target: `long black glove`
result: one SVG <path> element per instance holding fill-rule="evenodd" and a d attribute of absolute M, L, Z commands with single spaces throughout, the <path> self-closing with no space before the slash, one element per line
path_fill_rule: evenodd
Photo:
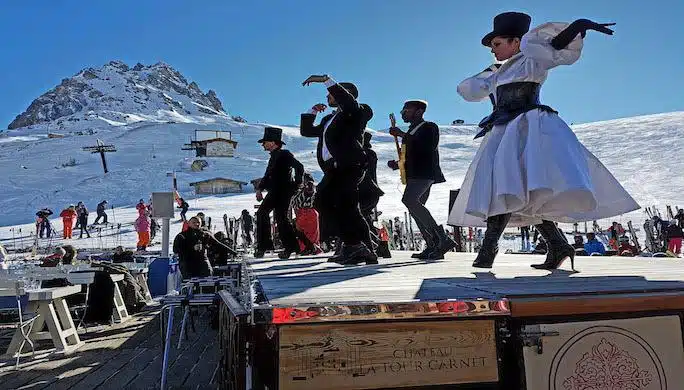
<path fill-rule="evenodd" d="M 552 39 L 551 44 L 554 49 L 559 50 L 563 49 L 580 33 L 584 39 L 587 30 L 594 30 L 609 35 L 613 35 L 614 31 L 607 27 L 615 25 L 615 23 L 608 23 L 600 24 L 587 19 L 578 19 L 570 24 L 567 28 L 560 32 L 557 36 Z"/>

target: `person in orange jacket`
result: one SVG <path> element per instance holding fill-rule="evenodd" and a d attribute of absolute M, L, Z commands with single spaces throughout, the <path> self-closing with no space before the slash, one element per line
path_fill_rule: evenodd
<path fill-rule="evenodd" d="M 63 210 L 60 214 L 63 224 L 63 239 L 72 239 L 72 234 L 73 222 L 76 216 L 75 206 L 72 204 L 67 208 Z"/>

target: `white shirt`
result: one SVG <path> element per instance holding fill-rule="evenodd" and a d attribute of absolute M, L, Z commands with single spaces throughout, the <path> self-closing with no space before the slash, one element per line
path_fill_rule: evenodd
<path fill-rule="evenodd" d="M 323 161 L 327 161 L 333 158 L 327 146 L 326 140 L 325 136 L 328 128 L 333 121 L 334 121 L 336 116 L 339 112 L 338 110 L 333 111 L 333 115 L 330 119 L 324 126 L 322 137 L 322 148 L 321 153 Z M 337 83 L 331 77 L 324 83 L 327 88 Z M 307 112 L 310 114 L 316 115 L 318 113 L 312 109 Z"/>
<path fill-rule="evenodd" d="M 328 149 L 325 136 L 328 128 L 333 121 L 334 121 L 336 116 L 338 113 L 337 109 L 333 113 L 333 115 L 327 123 L 325 124 L 322 137 L 323 144 L 322 147 L 322 153 L 321 151 L 323 161 L 327 161 L 331 159 L 333 157 L 332 156 Z"/>

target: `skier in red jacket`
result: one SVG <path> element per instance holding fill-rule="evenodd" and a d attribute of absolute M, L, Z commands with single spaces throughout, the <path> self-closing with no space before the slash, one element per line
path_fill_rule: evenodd
<path fill-rule="evenodd" d="M 76 216 L 75 206 L 72 204 L 67 208 L 63 210 L 60 214 L 63 224 L 63 239 L 72 239 L 72 234 L 73 222 Z"/>

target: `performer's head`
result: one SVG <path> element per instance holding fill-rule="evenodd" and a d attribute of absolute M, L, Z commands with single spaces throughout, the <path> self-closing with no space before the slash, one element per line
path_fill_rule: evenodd
<path fill-rule="evenodd" d="M 346 90 L 357 100 L 359 95 L 357 87 L 353 84 L 354 83 L 349 82 L 341 82 L 337 84 Z M 330 93 L 328 93 L 327 98 L 327 102 L 329 107 L 338 107 L 338 104 L 334 98 Z"/>
<path fill-rule="evenodd" d="M 483 45 L 491 48 L 491 51 L 495 56 L 498 61 L 505 61 L 520 52 L 520 42 L 524 34 L 528 32 L 531 21 L 531 17 L 523 13 L 515 12 L 506 12 L 495 16 L 493 23 L 493 31 L 484 36 L 482 40 Z"/>
<path fill-rule="evenodd" d="M 282 129 L 275 127 L 267 126 L 264 130 L 264 136 L 259 140 L 257 142 L 261 143 L 264 150 L 271 152 L 272 151 L 282 147 L 285 144 L 282 140 Z"/>
<path fill-rule="evenodd" d="M 595 234 L 593 232 L 589 232 L 587 233 L 586 234 L 587 240 L 590 241 L 595 239 Z"/>
<path fill-rule="evenodd" d="M 279 142 L 273 141 L 264 141 L 262 144 L 263 147 L 265 151 L 269 151 L 270 152 L 281 147 L 282 146 Z"/>
<path fill-rule="evenodd" d="M 428 105 L 426 101 L 422 100 L 409 100 L 405 102 L 403 107 L 400 113 L 403 121 L 406 123 L 413 123 L 418 122 L 423 120 L 423 116 L 426 110 Z"/>

